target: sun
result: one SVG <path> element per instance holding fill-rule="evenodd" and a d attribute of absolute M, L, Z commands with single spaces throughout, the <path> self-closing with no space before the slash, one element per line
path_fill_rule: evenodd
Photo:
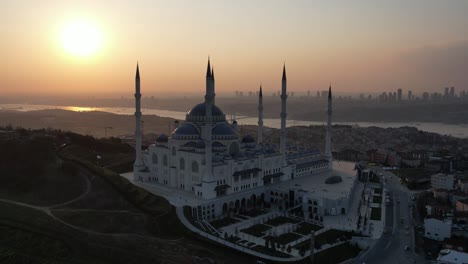
<path fill-rule="evenodd" d="M 71 54 L 77 56 L 90 56 L 96 54 L 101 47 L 102 43 L 102 38 L 101 34 L 96 26 L 88 22 L 84 21 L 75 21 L 68 24 L 62 29 L 61 38 L 62 43 L 65 50 Z"/>

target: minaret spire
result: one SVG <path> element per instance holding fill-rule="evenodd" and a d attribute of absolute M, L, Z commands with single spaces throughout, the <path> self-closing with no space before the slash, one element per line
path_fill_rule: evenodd
<path fill-rule="evenodd" d="M 211 77 L 211 69 L 210 62 L 210 58 L 208 57 L 207 71 L 206 76 L 207 79 Z"/>
<path fill-rule="evenodd" d="M 139 71 L 139 65 L 137 61 L 136 75 L 136 77 L 134 78 L 139 79 L 140 78 Z"/>
<path fill-rule="evenodd" d="M 258 127 L 257 142 L 259 145 L 263 144 L 263 100 L 262 87 L 260 84 L 259 96 L 258 115 Z"/>
<path fill-rule="evenodd" d="M 283 69 L 282 80 L 285 81 L 286 81 L 286 74 L 285 65 L 284 63 Z"/>
<path fill-rule="evenodd" d="M 214 67 L 212 67 L 211 70 L 211 74 L 212 88 L 211 86 L 212 91 L 213 101 L 213 105 L 215 105 L 215 82 L 214 71 Z"/>
<path fill-rule="evenodd" d="M 328 100 L 327 120 L 326 139 L 326 146 L 325 155 L 327 158 L 329 162 L 329 168 L 332 168 L 332 163 L 333 159 L 332 154 L 332 144 L 331 140 L 332 126 L 332 98 L 331 83 L 329 87 Z"/>
<path fill-rule="evenodd" d="M 141 100 L 140 85 L 140 81 L 139 66 L 137 61 L 136 73 L 135 78 L 135 114 L 134 112 L 135 118 L 135 146 L 136 156 L 134 164 L 134 181 L 138 180 L 138 173 L 144 165 L 141 153 L 142 138 L 141 119 L 142 114 L 141 111 Z"/>
<path fill-rule="evenodd" d="M 214 72 L 210 64 L 210 59 L 208 58 L 207 74 L 206 79 L 206 93 L 205 97 L 206 113 L 204 125 L 202 126 L 202 130 L 203 138 L 205 145 L 205 164 L 206 168 L 205 173 L 202 177 L 202 197 L 209 199 L 216 197 L 215 186 L 216 188 L 216 182 L 213 178 L 212 155 L 212 136 L 213 120 L 212 111 L 214 103 Z"/>
<path fill-rule="evenodd" d="M 283 160 L 285 161 L 286 150 L 287 146 L 286 141 L 286 122 L 287 112 L 286 108 L 287 98 L 287 83 L 286 76 L 285 63 L 283 67 L 282 82 L 281 103 L 281 115 L 280 113 L 281 120 L 280 141 L 280 151 L 283 156 Z"/>

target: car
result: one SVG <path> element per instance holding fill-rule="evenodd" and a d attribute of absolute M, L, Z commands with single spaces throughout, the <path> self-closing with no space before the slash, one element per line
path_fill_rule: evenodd
<path fill-rule="evenodd" d="M 405 246 L 404 249 L 406 251 L 407 251 L 411 248 L 409 246 Z"/>
<path fill-rule="evenodd" d="M 404 218 L 401 218 L 400 221 L 400 223 L 404 223 Z"/>
<path fill-rule="evenodd" d="M 400 203 L 400 199 L 398 199 L 397 201 L 398 205 Z"/>

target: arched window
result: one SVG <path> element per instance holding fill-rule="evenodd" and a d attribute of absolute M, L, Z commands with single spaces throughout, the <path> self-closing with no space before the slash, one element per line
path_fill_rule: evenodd
<path fill-rule="evenodd" d="M 180 161 L 179 167 L 181 170 L 185 170 L 185 163 L 184 158 L 181 158 Z"/>
<path fill-rule="evenodd" d="M 172 155 L 175 156 L 176 154 L 176 148 L 174 147 L 172 147 Z"/>
<path fill-rule="evenodd" d="M 158 164 L 158 158 L 156 154 L 154 152 L 152 155 L 152 160 L 153 164 Z"/>
<path fill-rule="evenodd" d="M 193 161 L 192 164 L 192 172 L 198 173 L 199 169 L 198 163 L 195 161 Z"/>
<path fill-rule="evenodd" d="M 163 160 L 163 164 L 164 166 L 168 166 L 168 160 L 166 155 L 164 155 Z"/>

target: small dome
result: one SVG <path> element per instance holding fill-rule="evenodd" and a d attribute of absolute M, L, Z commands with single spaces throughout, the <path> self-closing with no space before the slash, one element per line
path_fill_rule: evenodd
<path fill-rule="evenodd" d="M 206 104 L 204 103 L 200 103 L 191 109 L 188 113 L 189 116 L 206 116 Z M 212 115 L 215 116 L 224 116 L 224 114 L 221 110 L 221 109 L 214 105 L 212 105 Z"/>
<path fill-rule="evenodd" d="M 255 139 L 250 135 L 247 135 L 243 137 L 242 142 L 243 143 L 255 143 Z"/>
<path fill-rule="evenodd" d="M 238 124 L 236 120 L 235 120 L 231 123 L 234 124 Z"/>
<path fill-rule="evenodd" d="M 173 133 L 176 135 L 199 135 L 199 133 L 197 129 L 194 125 L 190 124 L 182 124 L 176 129 L 175 129 Z"/>
<path fill-rule="evenodd" d="M 212 134 L 215 135 L 236 135 L 236 131 L 229 125 L 226 123 L 222 123 L 217 125 L 212 129 Z"/>
<path fill-rule="evenodd" d="M 160 134 L 156 140 L 156 142 L 165 143 L 163 142 L 168 142 L 168 136 L 164 134 L 161 134 L 161 136 Z"/>

